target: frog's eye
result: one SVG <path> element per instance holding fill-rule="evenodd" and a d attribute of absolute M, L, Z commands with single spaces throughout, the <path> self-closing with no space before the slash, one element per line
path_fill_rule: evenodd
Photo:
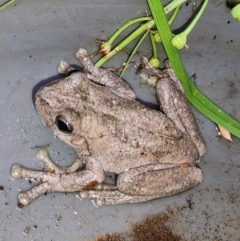
<path fill-rule="evenodd" d="M 63 117 L 61 116 L 57 116 L 56 119 L 55 123 L 57 127 L 60 131 L 64 133 L 68 133 L 68 134 L 72 132 L 73 131 L 73 127 L 72 124 Z"/>

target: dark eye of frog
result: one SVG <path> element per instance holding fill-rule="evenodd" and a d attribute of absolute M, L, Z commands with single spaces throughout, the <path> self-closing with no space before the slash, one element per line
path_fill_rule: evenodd
<path fill-rule="evenodd" d="M 59 130 L 64 133 L 68 133 L 68 134 L 72 132 L 73 131 L 73 127 L 72 124 L 63 117 L 61 116 L 57 116 L 55 122 L 56 125 Z"/>

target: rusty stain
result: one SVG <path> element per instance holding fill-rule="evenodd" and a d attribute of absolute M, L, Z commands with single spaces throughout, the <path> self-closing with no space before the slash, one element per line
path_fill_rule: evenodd
<path fill-rule="evenodd" d="M 189 167 L 189 163 L 184 163 L 180 164 L 181 169 L 182 168 L 186 168 Z"/>
<path fill-rule="evenodd" d="M 95 180 L 88 183 L 88 184 L 83 187 L 83 189 L 84 191 L 89 190 L 90 190 L 98 184 L 99 183 Z"/>

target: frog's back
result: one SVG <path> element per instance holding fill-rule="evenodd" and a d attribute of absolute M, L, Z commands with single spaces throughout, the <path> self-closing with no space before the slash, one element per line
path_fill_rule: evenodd
<path fill-rule="evenodd" d="M 85 136 L 89 145 L 90 152 L 92 153 L 103 162 L 103 166 L 107 169 L 118 173 L 124 170 L 126 166 L 133 167 L 159 162 L 165 163 L 182 162 L 189 156 L 189 163 L 193 159 L 198 160 L 198 153 L 190 138 L 185 134 L 178 130 L 172 121 L 159 111 L 149 109 L 137 101 L 123 98 L 115 94 L 109 88 L 91 83 L 88 87 L 88 101 L 86 98 L 85 121 L 82 121 Z M 183 146 L 189 146 L 188 149 L 182 149 Z"/>

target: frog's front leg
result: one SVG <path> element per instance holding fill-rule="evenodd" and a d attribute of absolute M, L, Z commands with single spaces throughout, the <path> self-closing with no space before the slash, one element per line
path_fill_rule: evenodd
<path fill-rule="evenodd" d="M 45 150 L 40 150 L 36 156 L 37 160 L 43 163 L 45 167 L 45 171 L 36 171 L 30 170 L 19 165 L 13 165 L 11 169 L 11 173 L 12 177 L 16 179 L 23 178 L 33 179 L 37 181 L 36 186 L 26 192 L 18 194 L 18 206 L 21 207 L 25 206 L 33 200 L 39 196 L 45 193 L 50 192 L 74 192 L 88 189 L 102 182 L 104 178 L 104 172 L 99 162 L 96 161 L 92 158 L 88 158 L 85 169 L 79 172 L 77 170 L 82 166 L 82 162 L 78 159 L 70 166 L 66 168 L 62 168 L 57 166 L 53 163 Z"/>
<path fill-rule="evenodd" d="M 88 73 L 88 78 L 95 82 L 110 88 L 116 94 L 122 97 L 130 99 L 135 99 L 135 94 L 131 87 L 122 79 L 120 78 L 112 72 L 106 69 L 99 68 L 95 66 L 92 62 L 86 49 L 84 49 L 80 48 L 77 52 L 76 54 L 76 58 L 82 63 L 85 69 Z"/>
<path fill-rule="evenodd" d="M 201 171 L 199 168 L 185 164 L 162 164 L 153 164 L 132 169 L 122 173 L 118 176 L 116 188 L 108 189 L 107 185 L 100 188 L 96 191 L 91 190 L 83 192 L 80 194 L 82 198 L 90 198 L 95 199 L 98 205 L 109 205 L 127 203 L 136 203 L 143 202 L 154 199 L 173 195 L 186 190 L 196 185 L 202 181 L 203 176 Z"/>

